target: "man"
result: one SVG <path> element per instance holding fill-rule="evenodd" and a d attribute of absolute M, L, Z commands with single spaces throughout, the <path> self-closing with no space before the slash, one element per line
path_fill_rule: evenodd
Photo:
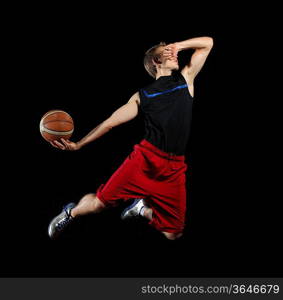
<path fill-rule="evenodd" d="M 74 218 L 91 213 L 98 213 L 107 208 L 116 205 L 122 200 L 135 199 L 133 203 L 122 212 L 122 220 L 140 216 L 147 218 L 152 226 L 164 234 L 166 238 L 173 240 L 181 237 L 185 223 L 186 199 L 185 172 L 187 168 L 184 154 L 190 132 L 194 86 L 194 80 L 204 64 L 213 44 L 212 37 L 199 37 L 168 45 L 161 43 L 153 47 L 146 52 L 144 60 L 144 65 L 148 73 L 157 80 L 153 83 L 135 93 L 128 102 L 117 110 L 107 119 L 95 128 L 86 136 L 77 143 L 62 139 L 61 143 L 57 141 L 51 142 L 54 147 L 64 150 L 77 150 L 100 137 L 116 126 L 131 120 L 136 117 L 140 109 L 145 121 L 145 137 L 140 143 L 134 146 L 134 150 L 107 182 L 99 187 L 96 194 L 86 194 L 77 205 L 70 203 L 64 207 L 62 212 L 51 221 L 48 230 L 49 235 L 52 239 L 58 236 Z M 195 49 L 188 64 L 179 73 L 178 52 L 190 48 Z"/>

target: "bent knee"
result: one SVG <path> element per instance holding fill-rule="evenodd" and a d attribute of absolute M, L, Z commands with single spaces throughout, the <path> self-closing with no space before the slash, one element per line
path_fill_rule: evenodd
<path fill-rule="evenodd" d="M 95 195 L 95 199 L 96 209 L 99 210 L 103 210 L 105 208 L 105 204 L 96 196 Z"/>
<path fill-rule="evenodd" d="M 85 195 L 84 195 L 82 199 L 82 200 L 86 200 L 90 201 L 95 200 L 96 196 L 96 194 L 90 193 Z"/>
<path fill-rule="evenodd" d="M 91 206 L 92 207 L 91 210 L 95 212 L 98 211 L 103 210 L 105 207 L 104 203 L 93 193 L 88 193 L 90 194 L 87 194 L 81 199 L 89 203 Z"/>
<path fill-rule="evenodd" d="M 182 232 L 178 233 L 174 233 L 164 232 L 163 233 L 167 239 L 171 240 L 175 240 L 181 237 L 183 234 Z"/>

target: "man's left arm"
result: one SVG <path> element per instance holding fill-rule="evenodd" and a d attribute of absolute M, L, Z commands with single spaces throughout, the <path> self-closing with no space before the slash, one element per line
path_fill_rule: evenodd
<path fill-rule="evenodd" d="M 181 73 L 185 78 L 188 84 L 192 84 L 195 78 L 202 68 L 213 46 L 213 39 L 210 37 L 197 37 L 180 42 L 176 42 L 176 43 L 168 45 L 164 48 L 168 50 L 163 53 L 166 55 L 173 55 L 177 56 L 177 53 L 183 50 L 190 49 L 195 49 L 188 64 L 182 69 Z"/>

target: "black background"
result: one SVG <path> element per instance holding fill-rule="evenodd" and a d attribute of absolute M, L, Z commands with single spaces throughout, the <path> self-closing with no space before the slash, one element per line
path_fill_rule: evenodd
<path fill-rule="evenodd" d="M 277 215 L 279 199 L 274 196 L 271 181 L 272 172 L 269 168 L 271 157 L 269 153 L 271 135 L 266 125 L 272 117 L 267 102 L 271 94 L 266 78 L 266 65 L 270 64 L 263 40 L 273 34 L 272 29 L 262 26 L 261 19 L 244 10 L 235 10 L 237 6 L 206 8 L 206 10 L 171 6 L 160 5 L 159 9 L 144 5 L 140 9 L 111 6 L 107 9 L 80 7 L 16 7 L 11 10 L 5 28 L 8 40 L 6 62 L 8 66 L 4 83 L 7 92 L 4 98 L 5 109 L 2 164 L 3 182 L 3 195 L 1 211 L 1 276 L 8 277 L 63 277 L 73 276 L 108 277 L 114 276 L 159 277 L 276 276 L 282 275 L 279 219 Z M 184 236 L 178 241 L 168 241 L 143 221 L 123 223 L 119 218 L 124 205 L 96 216 L 86 216 L 80 219 L 57 241 L 51 241 L 46 232 L 50 221 L 69 201 L 77 202 L 84 194 L 95 191 L 101 183 L 105 183 L 143 136 L 143 122 L 139 117 L 114 129 L 103 137 L 77 152 L 64 152 L 53 148 L 39 136 L 39 123 L 41 116 L 50 109 L 62 109 L 71 114 L 75 123 L 74 142 L 80 139 L 122 105 L 140 88 L 152 82 L 142 65 L 144 52 L 153 45 L 162 41 L 169 43 L 205 35 L 214 37 L 214 47 L 203 69 L 196 79 L 192 134 L 187 152 L 188 220 Z M 180 53 L 181 65 L 190 58 L 191 51 Z"/>

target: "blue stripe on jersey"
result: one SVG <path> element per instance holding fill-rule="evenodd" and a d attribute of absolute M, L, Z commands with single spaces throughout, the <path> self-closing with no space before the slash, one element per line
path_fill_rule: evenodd
<path fill-rule="evenodd" d="M 143 91 L 144 93 L 147 98 L 152 98 L 157 96 L 160 95 L 167 93 L 172 92 L 176 90 L 181 89 L 188 87 L 188 85 L 186 84 L 182 85 L 176 87 L 172 89 L 167 90 L 162 92 L 152 94 L 148 94 L 144 89 Z"/>

